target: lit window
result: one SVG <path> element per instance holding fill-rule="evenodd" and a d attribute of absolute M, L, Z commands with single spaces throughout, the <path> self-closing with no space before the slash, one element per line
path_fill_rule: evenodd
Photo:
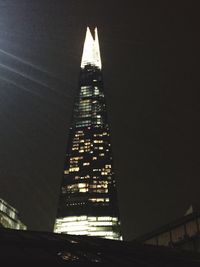
<path fill-rule="evenodd" d="M 94 202 L 109 202 L 109 198 L 90 198 L 89 201 Z"/>
<path fill-rule="evenodd" d="M 78 186 L 79 188 L 83 188 L 87 186 L 87 184 L 85 183 L 79 183 Z"/>
<path fill-rule="evenodd" d="M 83 162 L 83 166 L 87 166 L 91 164 L 89 162 L 85 162 L 84 164 Z"/>
<path fill-rule="evenodd" d="M 85 142 L 84 146 L 85 145 L 90 145 L 90 142 Z"/>
<path fill-rule="evenodd" d="M 83 188 L 78 190 L 80 191 L 78 192 L 83 193 L 88 192 L 88 188 Z"/>
<path fill-rule="evenodd" d="M 94 140 L 94 143 L 103 143 L 103 140 Z"/>
<path fill-rule="evenodd" d="M 105 168 L 111 168 L 111 165 L 105 165 Z"/>
<path fill-rule="evenodd" d="M 73 167 L 69 169 L 69 172 L 75 172 L 79 171 L 79 167 Z"/>

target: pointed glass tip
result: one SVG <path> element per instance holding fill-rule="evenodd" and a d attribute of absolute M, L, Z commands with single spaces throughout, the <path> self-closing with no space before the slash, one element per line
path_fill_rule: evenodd
<path fill-rule="evenodd" d="M 98 67 L 100 70 L 102 67 L 100 53 L 99 43 L 98 36 L 97 28 L 95 28 L 94 33 L 94 39 L 89 28 L 88 26 L 87 28 L 86 35 L 84 44 L 82 57 L 81 64 L 81 68 L 83 68 L 87 65 L 89 64 Z"/>

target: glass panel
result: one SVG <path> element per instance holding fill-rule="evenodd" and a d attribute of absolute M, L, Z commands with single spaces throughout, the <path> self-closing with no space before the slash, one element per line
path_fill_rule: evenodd
<path fill-rule="evenodd" d="M 186 229 L 187 235 L 191 237 L 192 236 L 196 235 L 197 231 L 197 224 L 195 220 L 193 221 L 191 221 L 186 224 Z"/>
<path fill-rule="evenodd" d="M 157 245 L 157 239 L 156 238 L 152 238 L 150 239 L 145 241 L 144 243 L 147 244 L 153 245 Z"/>
<path fill-rule="evenodd" d="M 184 225 L 180 226 L 176 228 L 171 231 L 172 233 L 172 242 L 176 242 L 181 240 L 184 239 L 185 233 L 184 226 L 182 226 Z"/>
<path fill-rule="evenodd" d="M 168 246 L 170 241 L 170 232 L 164 232 L 166 233 L 162 233 L 162 234 L 158 236 L 158 245 L 164 246 Z"/>

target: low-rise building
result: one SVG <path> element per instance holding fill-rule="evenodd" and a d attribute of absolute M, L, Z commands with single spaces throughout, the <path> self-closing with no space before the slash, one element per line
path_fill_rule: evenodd
<path fill-rule="evenodd" d="M 149 244 L 157 246 L 166 246 L 170 247 L 196 251 L 200 252 L 200 211 L 194 209 L 192 205 L 184 216 L 155 230 L 135 239 L 145 244 Z"/>
<path fill-rule="evenodd" d="M 2 199 L 0 199 L 0 227 L 7 228 L 15 229 L 20 230 L 26 230 L 27 228 L 19 219 L 19 215 L 17 210 L 10 205 L 5 201 Z"/>

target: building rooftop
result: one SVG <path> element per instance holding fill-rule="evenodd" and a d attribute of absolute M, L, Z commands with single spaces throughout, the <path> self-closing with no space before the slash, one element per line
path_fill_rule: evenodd
<path fill-rule="evenodd" d="M 173 221 L 162 226 L 157 228 L 157 229 L 147 233 L 143 235 L 136 238 L 135 240 L 137 241 L 141 241 L 141 242 L 150 238 L 155 237 L 155 236 L 165 232 L 173 229 L 186 223 L 198 218 L 200 218 L 200 210 L 195 208 L 191 206 L 186 212 L 185 215 Z"/>

